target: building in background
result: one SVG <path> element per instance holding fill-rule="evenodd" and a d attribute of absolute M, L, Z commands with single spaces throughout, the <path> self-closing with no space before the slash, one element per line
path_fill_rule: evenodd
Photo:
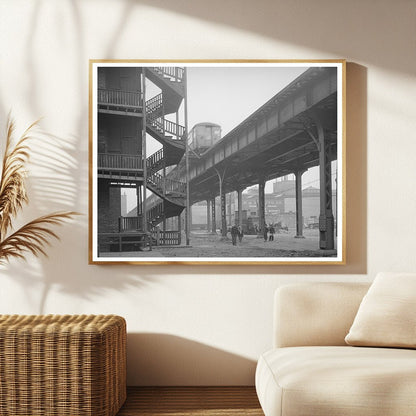
<path fill-rule="evenodd" d="M 288 230 L 294 230 L 296 227 L 296 202 L 295 181 L 289 176 L 285 176 L 273 182 L 273 192 L 265 194 L 265 216 L 267 224 L 273 224 Z M 246 234 L 257 234 L 259 226 L 258 207 L 258 187 L 254 186 L 246 190 L 242 195 L 242 217 L 243 229 Z M 302 190 L 303 212 L 303 224 L 304 228 L 313 229 L 317 229 L 319 225 L 320 197 L 320 192 L 319 188 L 310 186 Z M 205 202 L 200 202 L 192 206 L 192 230 L 207 230 L 207 208 Z M 238 222 L 237 198 L 235 191 L 226 195 L 226 202 L 227 224 L 231 225 Z M 216 202 L 216 214 L 217 221 L 216 228 L 220 229 L 220 219 L 219 215 L 220 211 L 219 201 L 217 197 Z M 332 194 L 332 204 L 336 208 L 336 191 L 334 190 Z M 335 221 L 336 219 L 336 209 L 335 210 Z"/>

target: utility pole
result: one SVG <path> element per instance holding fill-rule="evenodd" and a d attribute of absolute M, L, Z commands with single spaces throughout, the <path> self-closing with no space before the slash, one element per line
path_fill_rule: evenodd
<path fill-rule="evenodd" d="M 185 153 L 186 175 L 186 212 L 185 223 L 186 245 L 189 246 L 190 244 L 190 198 L 189 179 L 190 181 L 189 174 L 189 156 L 188 133 L 188 126 L 187 91 L 187 69 L 185 66 L 184 71 L 184 117 L 185 131 L 184 135 L 185 139 Z"/>
<path fill-rule="evenodd" d="M 144 233 L 147 233 L 147 208 L 146 204 L 147 176 L 147 169 L 146 158 L 147 154 L 146 145 L 146 74 L 146 70 L 144 66 L 142 69 L 142 86 L 141 84 L 142 92 L 142 111 L 143 115 L 142 120 L 142 146 L 143 180 L 143 195 L 142 202 L 143 210 L 142 208 L 143 220 L 143 229 Z"/>

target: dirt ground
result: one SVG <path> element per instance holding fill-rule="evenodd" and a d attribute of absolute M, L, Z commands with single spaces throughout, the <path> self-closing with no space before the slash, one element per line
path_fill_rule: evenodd
<path fill-rule="evenodd" d="M 304 238 L 295 238 L 295 232 L 290 232 L 276 233 L 274 237 L 274 241 L 264 241 L 263 237 L 259 237 L 255 235 L 245 235 L 240 243 L 237 241 L 236 247 L 232 243 L 230 235 L 225 239 L 218 234 L 214 235 L 204 231 L 198 232 L 192 232 L 190 236 L 190 245 L 186 246 L 183 236 L 183 245 L 168 247 L 154 246 L 151 251 L 145 250 L 140 252 L 118 253 L 105 253 L 106 256 L 123 257 L 192 257 L 196 258 L 201 257 L 251 257 L 256 258 L 267 257 L 271 258 L 276 257 L 336 257 L 336 250 L 319 250 L 319 234 L 318 230 L 305 230 L 304 234 Z"/>
<path fill-rule="evenodd" d="M 255 235 L 248 235 L 244 236 L 241 243 L 237 241 L 237 245 L 234 247 L 230 236 L 225 239 L 218 235 L 214 235 L 203 233 L 191 233 L 190 240 L 190 247 L 184 246 L 174 248 L 164 247 L 155 247 L 156 250 L 168 257 L 323 257 L 323 252 L 319 248 L 319 241 L 318 232 L 311 233 L 303 239 L 295 238 L 293 234 L 275 234 L 274 241 L 264 241 L 264 238 L 260 238 Z M 329 256 L 335 256 L 336 252 L 330 251 Z"/>

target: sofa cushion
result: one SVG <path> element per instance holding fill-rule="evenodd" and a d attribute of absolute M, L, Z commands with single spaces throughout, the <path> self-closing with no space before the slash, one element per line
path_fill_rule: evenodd
<path fill-rule="evenodd" d="M 274 332 L 273 347 L 310 346 L 345 346 L 345 336 L 352 324 L 363 297 L 367 292 L 370 285 L 366 283 L 339 283 L 331 282 L 313 283 L 309 282 L 282 286 L 276 290 L 274 306 Z"/>
<path fill-rule="evenodd" d="M 300 347 L 278 348 L 263 354 L 259 360 L 256 372 L 256 388 L 260 403 L 266 416 L 335 416 L 367 415 L 374 416 L 402 416 L 416 415 L 416 350 L 377 348 L 355 348 L 347 346 L 323 347 Z"/>
<path fill-rule="evenodd" d="M 346 343 L 350 345 L 359 346 L 395 347 L 410 348 L 416 348 L 416 274 L 404 274 L 380 273 L 375 279 L 362 301 L 350 330 L 345 339 Z"/>

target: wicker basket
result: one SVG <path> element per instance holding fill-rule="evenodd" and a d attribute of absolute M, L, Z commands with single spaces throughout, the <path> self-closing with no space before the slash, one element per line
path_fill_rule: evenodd
<path fill-rule="evenodd" d="M 0 315 L 0 415 L 17 416 L 56 416 L 60 415 L 77 416 L 114 416 L 118 411 L 126 399 L 126 324 L 124 319 L 118 316 L 110 315 L 50 315 L 40 316 Z"/>

